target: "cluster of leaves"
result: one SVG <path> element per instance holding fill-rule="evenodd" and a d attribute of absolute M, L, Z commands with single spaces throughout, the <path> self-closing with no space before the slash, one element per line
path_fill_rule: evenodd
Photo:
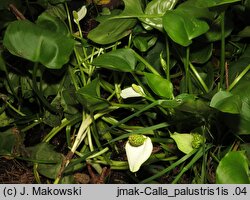
<path fill-rule="evenodd" d="M 103 8 L 95 19 L 99 24 L 84 37 L 81 23 L 69 10 L 69 6 L 74 0 L 37 0 L 23 5 L 19 0 L 5 0 L 0 3 L 1 14 L 5 16 L 0 23 L 1 34 L 0 65 L 1 109 L 0 156 L 24 159 L 34 164 L 34 170 L 38 183 L 41 175 L 58 182 L 73 183 L 73 176 L 75 172 L 86 167 L 87 163 L 93 166 L 99 174 L 102 170 L 101 166 L 107 165 L 113 170 L 125 170 L 133 182 L 142 183 L 157 182 L 164 178 L 173 183 L 180 182 L 183 174 L 188 170 L 194 174 L 185 182 L 200 183 L 249 183 L 250 145 L 249 141 L 250 127 L 250 93 L 248 85 L 250 64 L 250 48 L 249 43 L 250 31 L 248 21 L 250 6 L 250 0 L 188 0 L 184 1 L 172 0 L 124 0 L 120 7 L 110 10 Z M 128 164 L 124 156 L 124 145 L 130 134 L 141 134 L 148 135 L 159 150 L 151 156 L 136 175 L 129 172 Z M 133 84 L 143 89 L 143 95 L 132 98 L 123 99 L 120 92 Z M 8 8 L 11 3 L 28 17 L 22 20 L 16 20 Z M 28 147 L 23 144 L 29 135 L 42 137 L 37 144 Z M 60 145 L 66 147 L 60 152 L 54 150 L 53 141 L 57 136 L 61 141 Z M 88 12 L 97 5 L 86 4 Z M 177 175 L 173 175 L 173 169 L 180 168 Z M 216 180 L 212 178 L 215 172 L 210 169 L 216 169 Z M 42 130 L 50 130 L 44 137 Z M 194 136 L 203 140 L 192 141 Z"/>

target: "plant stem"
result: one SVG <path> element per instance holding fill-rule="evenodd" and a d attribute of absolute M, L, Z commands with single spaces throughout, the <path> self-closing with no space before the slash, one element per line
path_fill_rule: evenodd
<path fill-rule="evenodd" d="M 8 106 L 14 111 L 21 116 L 24 116 L 22 117 L 26 116 L 26 115 L 17 109 L 13 106 L 7 101 L 5 101 Z"/>
<path fill-rule="evenodd" d="M 185 161 L 190 157 L 197 152 L 197 149 L 194 149 L 193 151 L 186 155 L 182 157 L 182 158 L 175 162 L 171 165 L 165 169 L 150 177 L 140 182 L 140 184 L 146 183 L 150 183 L 149 182 L 154 180 L 155 179 L 160 177 L 176 167 Z"/>
<path fill-rule="evenodd" d="M 66 126 L 68 126 L 70 124 L 74 124 L 80 120 L 80 118 L 78 115 L 77 117 L 71 120 L 70 121 L 65 118 L 62 121 L 60 126 L 56 127 L 55 127 L 48 133 L 49 134 L 45 136 L 47 137 L 44 137 L 43 142 L 49 142 L 51 138 L 52 138 L 62 129 Z"/>
<path fill-rule="evenodd" d="M 169 43 L 167 36 L 166 38 L 166 53 L 167 59 L 166 63 L 167 67 L 167 74 L 166 75 L 168 80 L 170 81 L 170 58 Z"/>
<path fill-rule="evenodd" d="M 71 22 L 71 18 L 69 12 L 68 6 L 67 3 L 64 3 L 66 10 L 67 16 L 69 27 L 71 33 L 73 33 L 72 25 Z"/>
<path fill-rule="evenodd" d="M 109 148 L 107 147 L 98 152 L 93 154 L 86 159 L 91 159 L 101 155 L 107 152 L 108 150 L 109 152 Z"/>
<path fill-rule="evenodd" d="M 68 68 L 69 74 L 71 78 L 71 80 L 76 90 L 80 89 L 80 87 L 79 87 L 75 78 L 75 76 L 73 70 L 74 70 L 70 65 Z"/>
<path fill-rule="evenodd" d="M 192 93 L 191 82 L 189 68 L 189 61 L 190 51 L 190 47 L 187 47 L 186 50 L 186 57 L 184 61 L 185 61 L 184 64 L 186 78 L 186 82 L 185 87 L 186 85 L 185 92 Z"/>
<path fill-rule="evenodd" d="M 25 126 L 26 127 L 22 129 L 21 132 L 25 132 L 37 125 L 41 123 L 43 121 L 41 120 L 35 120 L 32 124 Z"/>
<path fill-rule="evenodd" d="M 158 101 L 156 101 L 146 106 L 142 109 L 125 118 L 120 121 L 106 130 L 103 131 L 103 134 L 108 131 L 118 126 L 119 126 L 124 123 L 136 116 L 139 116 L 139 114 L 157 105 L 158 105 Z"/>
<path fill-rule="evenodd" d="M 70 134 L 71 132 L 71 128 L 72 126 L 71 125 L 67 125 L 66 128 L 65 133 L 66 131 L 66 139 L 67 145 L 68 147 L 72 147 L 71 142 L 71 138 Z"/>
<path fill-rule="evenodd" d="M 220 64 L 220 83 L 219 88 L 221 89 L 223 85 L 224 81 L 225 65 L 225 20 L 224 22 L 225 18 L 225 11 L 223 11 L 221 15 L 221 47 Z"/>
<path fill-rule="evenodd" d="M 32 75 L 32 82 L 34 91 L 39 98 L 41 100 L 45 107 L 47 107 L 48 110 L 54 113 L 58 113 L 61 111 L 57 109 L 50 104 L 44 97 L 41 93 L 41 90 L 40 92 L 37 86 L 36 77 L 36 76 L 38 68 L 39 63 L 38 65 L 37 61 L 34 65 L 34 67 Z"/>
<path fill-rule="evenodd" d="M 203 79 L 201 77 L 191 62 L 189 62 L 190 68 L 196 77 L 203 88 L 203 89 L 207 94 L 209 90 Z"/>
<path fill-rule="evenodd" d="M 234 87 L 241 79 L 250 69 L 250 63 L 240 74 L 237 78 L 234 79 L 234 80 L 230 85 L 227 90 L 228 91 L 232 90 Z"/>
<path fill-rule="evenodd" d="M 149 64 L 146 60 L 137 53 L 134 51 L 133 51 L 136 58 L 142 62 L 146 67 L 146 68 L 154 74 L 156 75 L 160 75 L 156 69 L 155 71 L 155 68 Z"/>
<path fill-rule="evenodd" d="M 200 147 L 198 151 L 191 161 L 188 163 L 176 177 L 172 183 L 172 184 L 176 184 L 184 173 L 190 169 L 197 161 L 198 160 L 203 156 L 203 147 Z M 212 146 L 208 146 L 210 147 L 207 147 L 205 151 L 206 151 Z"/>

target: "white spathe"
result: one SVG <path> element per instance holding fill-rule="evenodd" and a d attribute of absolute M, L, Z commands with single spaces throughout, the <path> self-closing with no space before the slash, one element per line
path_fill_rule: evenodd
<path fill-rule="evenodd" d="M 134 85 L 131 87 L 126 88 L 120 91 L 122 92 L 120 94 L 123 99 L 134 97 L 141 97 L 145 94 L 142 88 L 142 87 L 132 84 Z M 134 89 L 136 86 L 137 90 L 140 90 L 138 91 L 137 91 Z"/>
<path fill-rule="evenodd" d="M 137 172 L 140 168 L 143 163 L 149 158 L 151 154 L 153 149 L 153 145 L 151 139 L 148 137 L 144 136 L 146 139 L 142 145 L 137 147 L 133 146 L 127 141 L 126 145 L 125 146 L 126 153 L 128 161 L 130 171 L 133 172 Z"/>
<path fill-rule="evenodd" d="M 77 18 L 78 22 L 77 22 L 75 18 L 74 17 L 74 22 L 77 23 L 81 20 L 85 17 L 87 13 L 87 9 L 85 5 L 83 6 L 82 6 L 80 10 L 77 12 L 76 11 L 77 15 Z"/>

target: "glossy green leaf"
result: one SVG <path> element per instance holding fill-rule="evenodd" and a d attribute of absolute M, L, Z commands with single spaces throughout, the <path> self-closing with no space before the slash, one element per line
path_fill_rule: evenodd
<path fill-rule="evenodd" d="M 223 112 L 234 114 L 238 114 L 241 112 L 242 106 L 242 102 L 240 96 L 236 95 L 233 95 L 232 93 L 224 91 L 218 91 L 213 97 L 210 103 L 210 106 L 219 110 Z"/>
<path fill-rule="evenodd" d="M 137 36 L 133 39 L 133 43 L 136 48 L 142 52 L 146 52 L 148 49 L 154 45 L 157 39 L 156 37 L 146 36 Z"/>
<path fill-rule="evenodd" d="M 216 170 L 216 183 L 221 184 L 248 184 L 250 183 L 249 174 L 249 168 L 247 159 L 245 153 L 241 151 L 233 151 L 228 153 L 222 158 Z"/>
<path fill-rule="evenodd" d="M 96 43 L 101 44 L 109 44 L 117 41 L 130 34 L 131 32 L 131 30 L 135 25 L 137 21 L 136 19 L 110 19 L 100 24 L 95 28 L 90 31 L 87 37 Z"/>
<path fill-rule="evenodd" d="M 147 51 L 149 47 L 148 48 L 148 43 L 146 38 L 144 37 L 138 36 L 134 38 L 133 41 L 134 46 L 142 52 L 143 52 Z"/>
<path fill-rule="evenodd" d="M 198 7 L 204 7 L 202 8 L 212 7 L 221 6 L 221 5 L 233 3 L 241 1 L 242 0 L 193 0 L 194 5 Z"/>
<path fill-rule="evenodd" d="M 237 130 L 236 130 L 238 134 L 250 134 L 250 92 L 249 83 L 249 79 L 247 79 L 239 82 L 233 90 L 231 90 L 232 94 L 240 96 L 240 98 L 242 102 L 242 107 L 240 114 L 240 118 L 237 120 L 233 120 L 233 122 L 229 123 L 230 126 L 234 124 L 234 129 L 235 128 L 237 128 Z M 238 120 L 238 125 L 235 124 Z"/>
<path fill-rule="evenodd" d="M 192 39 L 193 39 L 205 33 L 209 30 L 209 27 L 206 21 L 201 19 L 202 18 L 206 18 L 209 16 L 208 11 L 209 10 L 192 7 L 188 4 L 183 4 L 183 6 L 181 6 L 174 10 L 168 11 L 167 11 L 163 17 L 163 26 L 165 30 L 171 39 L 175 42 L 183 46 L 188 46 L 192 43 Z"/>
<path fill-rule="evenodd" d="M 250 143 L 242 143 L 244 144 L 240 144 L 240 149 L 245 152 L 246 156 L 248 160 L 249 166 L 250 164 Z"/>
<path fill-rule="evenodd" d="M 83 87 L 78 90 L 77 90 L 76 94 L 79 101 L 85 108 L 93 112 L 97 110 L 101 110 L 108 107 L 109 105 L 109 104 L 106 100 L 101 98 L 100 95 L 100 84 L 98 79 L 95 79 L 90 83 Z"/>
<path fill-rule="evenodd" d="M 135 70 L 136 63 L 137 61 L 134 55 L 133 50 L 129 49 L 118 49 L 101 55 L 98 57 L 94 59 L 92 64 L 98 66 L 98 67 L 102 67 L 113 70 L 125 72 L 131 72 Z"/>
<path fill-rule="evenodd" d="M 137 20 L 134 16 L 139 15 L 137 14 L 142 14 L 141 1 L 139 0 L 124 0 L 125 6 L 125 8 L 123 12 L 119 15 L 114 18 L 113 16 L 107 17 L 104 18 L 107 20 L 101 21 L 101 22 L 98 26 L 90 31 L 87 37 L 91 40 L 99 44 L 107 44 L 115 42 L 130 34 L 131 33 L 131 29 L 136 25 L 137 21 Z"/>
<path fill-rule="evenodd" d="M 227 125 L 237 134 L 250 134 L 250 90 L 249 85 L 250 73 L 248 72 L 240 79 L 231 91 L 232 94 L 235 95 L 239 96 L 242 102 L 242 106 L 239 115 L 235 116 L 228 116 L 224 118 L 226 122 Z M 249 54 L 248 55 L 246 50 L 246 55 L 244 54 L 243 53 L 244 57 L 242 57 L 236 61 L 231 64 L 230 63 L 229 74 L 229 82 L 232 83 L 239 74 L 248 66 L 250 61 Z"/>
<path fill-rule="evenodd" d="M 168 80 L 161 77 L 161 76 L 150 73 L 144 73 L 145 77 L 150 88 L 151 88 L 154 93 L 162 97 L 167 98 L 173 98 L 173 87 L 172 83 Z"/>
<path fill-rule="evenodd" d="M 61 166 L 63 159 L 63 155 L 55 151 L 53 146 L 47 143 L 40 143 L 37 145 L 32 147 L 28 147 L 27 150 L 27 152 L 29 152 L 31 159 L 32 159 L 43 162 L 44 164 L 39 163 L 38 166 L 38 172 L 42 174 L 42 175 L 52 179 L 55 179 L 61 167 Z"/>
<path fill-rule="evenodd" d="M 150 29 L 155 28 L 159 30 L 163 31 L 162 18 L 162 17 L 154 17 L 155 14 L 156 15 L 161 15 L 163 16 L 166 11 L 168 10 L 172 10 L 178 1 L 179 0 L 153 0 L 148 3 L 144 12 L 146 15 L 150 15 L 154 16 L 150 18 L 140 18 L 140 20 L 144 22 L 143 26 L 147 29 Z"/>
<path fill-rule="evenodd" d="M 49 15 L 43 14 L 38 19 L 36 25 L 26 20 L 12 22 L 8 27 L 5 33 L 3 43 L 6 48 L 14 55 L 27 59 L 34 62 L 39 62 L 49 68 L 54 69 L 58 69 L 68 62 L 72 51 L 74 46 L 74 40 L 68 36 L 68 32 L 67 28 L 63 22 L 57 18 L 50 17 Z"/>

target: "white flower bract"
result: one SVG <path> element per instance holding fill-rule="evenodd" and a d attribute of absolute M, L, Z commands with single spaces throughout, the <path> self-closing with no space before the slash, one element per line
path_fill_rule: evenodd
<path fill-rule="evenodd" d="M 146 139 L 142 145 L 137 147 L 133 146 L 127 141 L 126 145 L 125 146 L 126 153 L 128 161 L 130 171 L 133 172 L 137 172 L 140 168 L 143 163 L 149 158 L 151 154 L 153 149 L 153 145 L 150 138 L 145 136 L 143 136 L 147 138 Z"/>
<path fill-rule="evenodd" d="M 76 11 L 77 15 L 77 19 L 76 20 L 74 16 L 74 22 L 77 23 L 81 20 L 85 17 L 87 13 L 87 9 L 85 5 L 83 6 L 82 6 L 80 10 L 77 12 Z M 74 10 L 73 12 L 75 12 Z M 77 21 L 78 19 L 78 22 Z"/>
<path fill-rule="evenodd" d="M 141 94 L 144 94 L 144 92 L 142 88 L 143 87 L 138 86 L 137 87 L 140 91 L 141 92 L 135 91 L 136 90 L 132 87 L 129 87 L 122 90 L 121 89 L 121 93 L 120 94 L 123 99 L 134 97 L 140 97 L 144 96 Z"/>

